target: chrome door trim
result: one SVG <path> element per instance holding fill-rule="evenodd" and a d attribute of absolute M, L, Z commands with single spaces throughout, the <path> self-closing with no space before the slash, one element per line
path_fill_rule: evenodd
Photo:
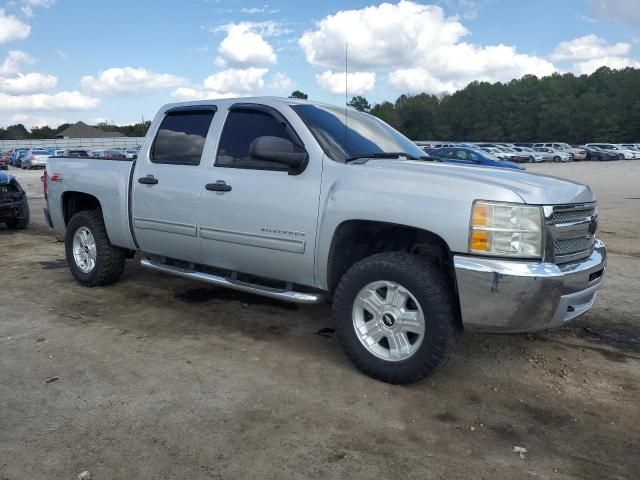
<path fill-rule="evenodd" d="M 134 218 L 134 225 L 136 228 L 163 232 L 194 237 L 197 237 L 197 229 L 196 225 L 187 224 L 153 219 L 143 218 L 137 217 L 139 218 Z"/>
<path fill-rule="evenodd" d="M 305 253 L 306 242 L 304 239 L 284 238 L 272 235 L 259 234 L 207 227 L 202 226 L 200 229 L 200 237 L 204 239 L 255 247 L 301 254 Z"/>

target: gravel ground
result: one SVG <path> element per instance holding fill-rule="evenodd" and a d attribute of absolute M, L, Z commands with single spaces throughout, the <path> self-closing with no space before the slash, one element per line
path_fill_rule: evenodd
<path fill-rule="evenodd" d="M 640 284 L 639 280 L 640 254 L 640 162 L 534 164 L 529 170 L 590 183 L 600 199 L 601 236 L 611 249 L 606 282 L 595 307 L 576 323 L 555 332 L 531 335 L 464 335 L 452 360 L 435 378 L 409 387 L 390 386 L 361 375 L 349 363 L 335 341 L 329 306 L 291 306 L 146 271 L 130 261 L 120 283 L 91 291 L 74 283 L 65 265 L 63 247 L 43 223 L 40 172 L 12 170 L 29 191 L 33 225 L 26 231 L 13 232 L 0 227 L 0 373 L 0 479 L 72 479 L 87 469 L 93 479 L 152 478 L 226 479 L 231 478 L 333 478 L 596 479 L 635 479 L 640 471 Z M 514 446 L 528 449 L 522 459 Z"/>

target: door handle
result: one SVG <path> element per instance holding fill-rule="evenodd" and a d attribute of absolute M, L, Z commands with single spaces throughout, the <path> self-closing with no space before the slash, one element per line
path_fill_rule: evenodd
<path fill-rule="evenodd" d="M 214 183 L 210 183 L 205 185 L 206 190 L 220 192 L 227 192 L 232 190 L 231 186 L 226 184 L 226 182 L 222 180 L 219 180 Z"/>
<path fill-rule="evenodd" d="M 154 185 L 159 183 L 158 179 L 154 178 L 153 175 L 148 175 L 144 177 L 140 177 L 138 180 L 138 183 L 143 184 L 150 185 Z"/>

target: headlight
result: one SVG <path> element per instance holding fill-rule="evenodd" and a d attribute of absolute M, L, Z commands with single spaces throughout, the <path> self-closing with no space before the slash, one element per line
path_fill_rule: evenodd
<path fill-rule="evenodd" d="M 542 212 L 540 207 L 514 204 L 477 201 L 473 205 L 470 225 L 469 248 L 470 253 L 479 253 L 489 255 L 525 258 L 540 258 L 542 254 Z"/>

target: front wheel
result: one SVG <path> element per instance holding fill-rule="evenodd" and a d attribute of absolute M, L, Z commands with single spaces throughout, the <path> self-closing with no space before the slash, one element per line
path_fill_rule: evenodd
<path fill-rule="evenodd" d="M 88 287 L 107 285 L 116 282 L 124 270 L 126 258 L 126 250 L 112 245 L 109 240 L 101 213 L 97 211 L 81 211 L 73 216 L 67 226 L 65 241 L 65 250 L 67 262 L 74 278 L 81 284 Z"/>
<path fill-rule="evenodd" d="M 556 157 L 553 157 L 553 162 L 560 162 L 561 160 L 562 159 L 558 156 L 554 156 Z"/>
<path fill-rule="evenodd" d="M 374 378 L 393 384 L 411 384 L 433 374 L 446 362 L 453 348 L 459 324 L 455 298 L 443 272 L 424 259 L 413 255 L 398 252 L 374 255 L 359 262 L 350 268 L 340 281 L 335 293 L 333 308 L 339 340 L 348 357 L 364 373 Z"/>

